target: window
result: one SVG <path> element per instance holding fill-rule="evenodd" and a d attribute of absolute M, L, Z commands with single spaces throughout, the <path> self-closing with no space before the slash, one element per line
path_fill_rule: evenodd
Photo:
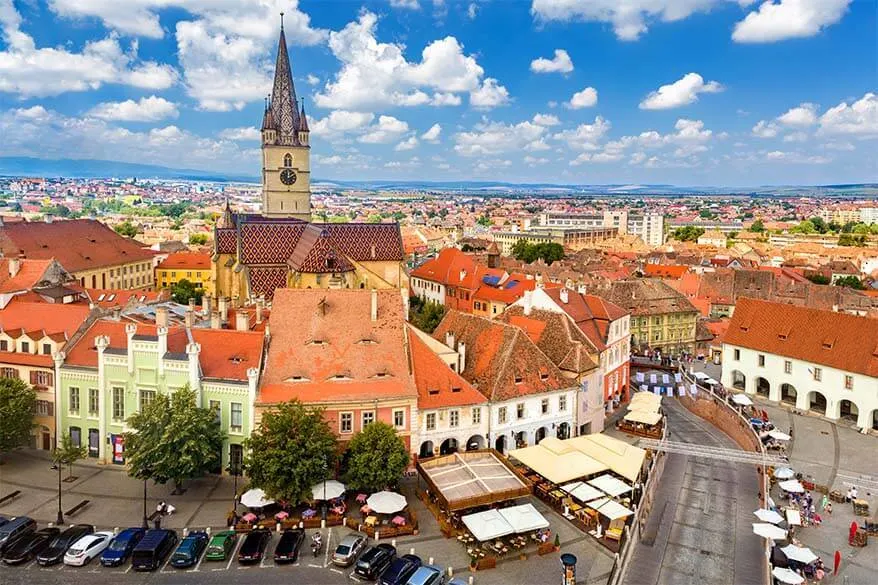
<path fill-rule="evenodd" d="M 120 387 L 114 387 L 112 390 L 112 415 L 113 419 L 118 421 L 124 419 L 125 412 L 124 401 L 124 388 Z"/>
<path fill-rule="evenodd" d="M 71 441 L 74 447 L 81 447 L 81 428 L 73 426 L 69 429 Z"/>
<path fill-rule="evenodd" d="M 221 405 L 220 401 L 210 400 L 209 403 L 209 409 L 214 412 L 215 416 L 215 422 L 219 425 L 221 425 L 222 418 L 221 415 Z"/>
<path fill-rule="evenodd" d="M 153 390 L 146 390 L 140 389 L 140 411 L 143 412 L 150 403 L 154 400 L 156 392 Z"/>
<path fill-rule="evenodd" d="M 393 424 L 395 428 L 404 428 L 405 424 L 405 411 L 400 409 L 401 410 L 393 410 Z"/>
<path fill-rule="evenodd" d="M 230 431 L 235 432 L 241 432 L 243 425 L 243 407 L 241 403 L 232 402 L 230 406 Z"/>
<path fill-rule="evenodd" d="M 517 419 L 521 420 L 525 417 L 525 404 L 523 403 L 519 403 L 516 405 Z"/>
<path fill-rule="evenodd" d="M 435 430 L 436 426 L 436 413 L 426 413 L 426 430 Z"/>
<path fill-rule="evenodd" d="M 816 381 L 821 381 L 822 379 L 822 369 L 816 366 L 813 370 L 813 379 Z"/>
<path fill-rule="evenodd" d="M 541 404 L 541 413 L 546 415 L 549 411 L 549 400 L 547 399 L 542 399 Z"/>
<path fill-rule="evenodd" d="M 48 343 L 44 343 L 43 345 L 43 349 L 42 353 L 45 355 L 51 355 L 52 351 L 52 345 Z"/>
<path fill-rule="evenodd" d="M 292 157 L 289 153 L 284 156 L 283 163 L 284 167 L 291 167 L 292 165 Z"/>
<path fill-rule="evenodd" d="M 99 394 L 98 389 L 94 388 L 90 388 L 88 398 L 88 414 L 91 416 L 97 416 L 99 408 Z"/>
<path fill-rule="evenodd" d="M 559 399 L 559 411 L 564 412 L 566 412 L 567 408 L 567 397 L 565 396 L 560 396 Z"/>
<path fill-rule="evenodd" d="M 853 376 L 851 375 L 845 375 L 844 378 L 844 386 L 846 390 L 853 390 L 854 382 Z"/>
<path fill-rule="evenodd" d="M 80 395 L 78 387 L 69 387 L 69 409 L 70 413 L 78 415 L 80 407 Z"/>
<path fill-rule="evenodd" d="M 735 361 L 739 361 L 740 359 L 740 351 L 739 349 L 735 349 L 733 358 Z"/>
<path fill-rule="evenodd" d="M 43 400 L 37 400 L 35 408 L 35 414 L 39 416 L 53 416 L 54 414 L 53 403 Z"/>
<path fill-rule="evenodd" d="M 0 369 L 0 377 L 5 378 L 19 378 L 18 371 L 14 368 L 4 367 Z"/>
<path fill-rule="evenodd" d="M 481 420 L 481 409 L 477 407 L 472 409 L 471 415 L 472 423 L 475 424 L 480 424 Z"/>
<path fill-rule="evenodd" d="M 41 371 L 31 371 L 31 385 L 47 388 L 51 387 L 53 384 L 53 374 L 49 372 Z"/>
<path fill-rule="evenodd" d="M 763 354 L 759 354 L 758 357 L 758 366 L 760 367 L 764 367 L 765 365 L 765 357 Z"/>
<path fill-rule="evenodd" d="M 22 352 L 27 353 L 31 352 L 30 351 L 29 346 L 29 342 L 25 341 L 23 341 L 21 345 L 22 351 Z"/>
<path fill-rule="evenodd" d="M 459 410 L 453 410 L 449 412 L 449 427 L 459 427 Z"/>
<path fill-rule="evenodd" d="M 369 424 L 373 423 L 375 419 L 375 414 L 372 410 L 367 412 L 362 412 L 362 427 L 365 428 Z"/>
<path fill-rule="evenodd" d="M 351 412 L 344 412 L 340 414 L 340 433 L 350 433 L 353 431 L 352 426 L 352 422 L 353 416 Z"/>
<path fill-rule="evenodd" d="M 792 372 L 792 362 L 788 360 L 785 360 L 784 365 L 784 373 L 787 374 L 791 374 Z"/>
<path fill-rule="evenodd" d="M 4 339 L 5 340 L 0 340 L 0 351 L 8 351 L 8 341 Z"/>

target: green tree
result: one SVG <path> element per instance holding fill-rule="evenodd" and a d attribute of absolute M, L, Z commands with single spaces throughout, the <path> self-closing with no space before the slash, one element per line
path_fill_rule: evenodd
<path fill-rule="evenodd" d="M 518 260 L 527 263 L 531 263 L 539 259 L 541 259 L 551 266 L 553 262 L 564 259 L 564 250 L 562 245 L 557 243 L 545 243 L 533 244 L 524 239 L 520 239 L 514 244 L 512 250 L 513 256 Z"/>
<path fill-rule="evenodd" d="M 171 294 L 173 301 L 182 304 L 188 304 L 190 298 L 196 298 L 195 302 L 200 305 L 204 293 L 204 289 L 195 287 L 195 285 L 187 279 L 182 279 L 171 287 Z"/>
<path fill-rule="evenodd" d="M 136 227 L 129 221 L 126 220 L 124 223 L 119 224 L 114 227 L 115 231 L 119 234 L 126 237 L 132 237 L 136 236 L 138 232 Z"/>
<path fill-rule="evenodd" d="M 481 215 L 478 219 L 476 223 L 481 226 L 486 227 L 490 227 L 492 223 L 490 218 L 485 215 Z"/>
<path fill-rule="evenodd" d="M 817 216 L 810 218 L 810 221 L 817 233 L 826 233 L 829 229 L 829 225 L 820 217 Z"/>
<path fill-rule="evenodd" d="M 19 447 L 28 441 L 33 425 L 33 417 L 36 404 L 36 391 L 19 378 L 0 378 L 0 457 L 4 453 Z"/>
<path fill-rule="evenodd" d="M 674 230 L 673 234 L 673 238 L 679 241 L 696 241 L 705 232 L 704 228 L 693 226 L 684 226 Z"/>
<path fill-rule="evenodd" d="M 347 482 L 350 487 L 357 490 L 376 491 L 396 485 L 409 462 L 409 455 L 405 445 L 392 426 L 382 422 L 375 422 L 368 425 L 351 440 L 348 452 Z"/>
<path fill-rule="evenodd" d="M 707 209 L 702 209 L 699 214 L 701 218 L 707 219 L 711 219 L 715 217 L 715 215 L 711 210 Z"/>
<path fill-rule="evenodd" d="M 207 234 L 190 234 L 189 239 L 189 245 L 204 245 L 208 243 L 208 238 Z"/>
<path fill-rule="evenodd" d="M 752 223 L 748 229 L 751 232 L 757 233 L 761 233 L 765 231 L 764 223 L 762 219 L 758 219 Z"/>
<path fill-rule="evenodd" d="M 870 232 L 870 227 L 864 223 L 859 223 L 851 227 L 851 232 L 855 234 L 868 235 Z"/>
<path fill-rule="evenodd" d="M 814 224 L 811 220 L 806 220 L 801 222 L 796 226 L 792 227 L 789 231 L 792 233 L 807 234 L 805 235 L 817 233 L 817 230 Z"/>
<path fill-rule="evenodd" d="M 432 333 L 442 320 L 446 310 L 444 306 L 432 301 L 419 302 L 416 309 L 414 304 L 410 315 L 410 320 L 414 326 L 428 333 Z"/>
<path fill-rule="evenodd" d="M 399 222 L 406 218 L 406 214 L 400 211 L 398 211 L 391 214 L 391 218 L 398 222 Z"/>
<path fill-rule="evenodd" d="M 72 477 L 72 467 L 78 461 L 84 459 L 88 456 L 88 449 L 85 445 L 75 446 L 69 434 L 64 434 L 61 438 L 60 446 L 54 449 L 52 455 L 53 461 L 58 465 L 66 465 L 68 468 L 68 478 Z"/>
<path fill-rule="evenodd" d="M 815 274 L 806 275 L 806 278 L 815 284 L 820 285 L 829 285 L 830 281 L 829 277 L 817 273 L 813 273 Z"/>
<path fill-rule="evenodd" d="M 249 454 L 244 461 L 244 468 L 253 486 L 263 489 L 269 498 L 294 504 L 312 499 L 311 488 L 315 483 L 327 478 L 336 461 L 337 440 L 323 415 L 323 410 L 306 408 L 297 399 L 280 405 L 264 414 L 260 425 L 245 442 L 245 448 Z"/>
<path fill-rule="evenodd" d="M 161 484 L 172 481 L 179 492 L 184 480 L 201 476 L 220 465 L 220 453 L 225 437 L 218 423 L 215 411 L 197 406 L 195 402 L 196 393 L 187 385 L 171 394 L 159 394 L 141 411 L 128 418 L 127 423 L 132 431 L 124 434 L 126 458 L 129 465 L 129 475 L 139 479 L 150 479 Z"/>
<path fill-rule="evenodd" d="M 847 275 L 839 278 L 835 280 L 834 285 L 841 287 L 846 287 L 858 290 L 865 290 L 865 286 L 861 280 L 861 279 L 854 275 Z"/>
<path fill-rule="evenodd" d="M 839 235 L 838 246 L 851 247 L 864 247 L 866 243 L 866 236 L 862 234 L 855 234 L 843 233 Z"/>
<path fill-rule="evenodd" d="M 190 210 L 191 205 L 187 200 L 182 202 L 175 203 L 168 205 L 162 206 L 159 210 L 160 213 L 168 217 L 173 217 L 178 218 Z"/>
<path fill-rule="evenodd" d="M 366 222 L 367 223 L 381 223 L 382 221 L 382 217 L 381 215 L 376 213 L 377 214 L 371 214 L 367 217 Z"/>

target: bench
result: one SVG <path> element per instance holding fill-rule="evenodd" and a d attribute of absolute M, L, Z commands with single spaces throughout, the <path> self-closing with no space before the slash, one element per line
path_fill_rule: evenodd
<path fill-rule="evenodd" d="M 0 498 L 0 504 L 3 504 L 7 502 L 12 500 L 17 497 L 21 494 L 21 490 L 16 490 L 7 495 Z"/>
<path fill-rule="evenodd" d="M 71 516 L 75 515 L 81 510 L 90 504 L 90 500 L 83 500 L 69 510 L 65 512 L 66 515 Z"/>

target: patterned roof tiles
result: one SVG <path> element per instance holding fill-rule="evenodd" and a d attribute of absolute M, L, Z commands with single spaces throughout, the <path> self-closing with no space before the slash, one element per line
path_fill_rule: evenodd
<path fill-rule="evenodd" d="M 354 267 L 344 256 L 337 251 L 328 231 L 323 227 L 313 224 L 309 224 L 302 233 L 296 246 L 288 261 L 288 266 L 295 271 L 306 273 L 338 273 L 354 271 Z"/>

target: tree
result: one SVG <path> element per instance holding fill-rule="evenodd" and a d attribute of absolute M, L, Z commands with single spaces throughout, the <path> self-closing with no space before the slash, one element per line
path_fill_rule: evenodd
<path fill-rule="evenodd" d="M 817 232 L 822 234 L 827 232 L 829 230 L 829 226 L 823 218 L 817 216 L 810 218 L 810 222 L 814 227 Z"/>
<path fill-rule="evenodd" d="M 171 287 L 171 294 L 173 301 L 182 304 L 188 304 L 190 298 L 195 298 L 196 304 L 201 304 L 201 300 L 204 293 L 204 289 L 195 287 L 196 286 L 187 279 L 182 279 Z"/>
<path fill-rule="evenodd" d="M 813 273 L 815 274 L 806 275 L 806 278 L 815 284 L 820 285 L 829 285 L 830 281 L 829 277 L 817 273 Z"/>
<path fill-rule="evenodd" d="M 490 227 L 492 223 L 490 218 L 485 215 L 483 215 L 478 218 L 476 223 L 481 226 L 486 227 Z"/>
<path fill-rule="evenodd" d="M 520 239 L 514 245 L 512 251 L 515 258 L 526 263 L 531 263 L 539 259 L 541 259 L 550 265 L 554 262 L 564 258 L 564 250 L 562 245 L 557 243 L 546 243 L 532 244 L 526 240 Z"/>
<path fill-rule="evenodd" d="M 428 333 L 432 333 L 442 320 L 445 314 L 445 307 L 438 303 L 431 301 L 422 302 L 419 300 L 411 305 L 410 322 L 423 331 Z M 419 297 L 413 297 L 414 300 Z"/>
<path fill-rule="evenodd" d="M 683 226 L 685 227 L 678 228 L 674 230 L 673 235 L 674 239 L 681 241 L 697 241 L 698 238 L 705 233 L 704 228 L 693 226 Z"/>
<path fill-rule="evenodd" d="M 858 290 L 865 290 L 865 286 L 861 280 L 861 279 L 854 275 L 849 275 L 840 277 L 835 280 L 834 285 L 841 287 L 846 287 Z"/>
<path fill-rule="evenodd" d="M 813 234 L 817 232 L 817 230 L 814 224 L 811 220 L 806 220 L 801 222 L 796 226 L 792 227 L 789 231 L 792 233 L 809 234 Z"/>
<path fill-rule="evenodd" d="M 58 465 L 64 465 L 68 466 L 68 478 L 72 477 L 72 467 L 75 462 L 84 459 L 88 456 L 88 451 L 87 447 L 83 445 L 77 446 L 73 444 L 72 439 L 69 434 L 64 434 L 61 438 L 60 446 L 55 448 L 52 455 L 54 462 Z"/>
<path fill-rule="evenodd" d="M 33 424 L 33 416 L 36 405 L 36 391 L 19 378 L 0 378 L 0 457 L 4 453 L 12 450 L 26 443 L 29 439 Z"/>
<path fill-rule="evenodd" d="M 381 223 L 382 221 L 382 217 L 381 215 L 376 213 L 377 214 L 370 214 L 366 219 L 366 223 L 370 223 L 374 224 Z"/>
<path fill-rule="evenodd" d="M 189 210 L 191 206 L 188 201 L 176 203 L 160 207 L 160 213 L 168 217 L 173 217 L 177 218 L 181 216 Z"/>
<path fill-rule="evenodd" d="M 139 479 L 149 479 L 162 484 L 172 480 L 178 493 L 184 480 L 201 476 L 219 466 L 220 453 L 225 437 L 217 421 L 216 412 L 211 409 L 198 407 L 195 402 L 195 392 L 187 385 L 171 394 L 158 394 L 142 411 L 130 416 L 127 422 L 132 431 L 124 434 L 126 458 L 129 465 L 129 475 Z"/>
<path fill-rule="evenodd" d="M 376 491 L 396 485 L 409 462 L 409 455 L 405 445 L 392 426 L 382 422 L 375 422 L 368 425 L 351 439 L 347 459 L 348 464 L 347 479 L 348 485 L 355 490 Z"/>
<path fill-rule="evenodd" d="M 249 453 L 244 462 L 244 468 L 251 481 L 251 486 L 263 489 L 269 498 L 294 504 L 312 499 L 311 489 L 314 484 L 327 478 L 330 469 L 336 464 L 337 440 L 324 416 L 323 410 L 307 408 L 297 400 L 282 403 L 275 408 L 264 413 L 261 424 L 245 442 L 245 449 Z"/>
<path fill-rule="evenodd" d="M 751 232 L 757 233 L 761 233 L 765 231 L 764 223 L 762 219 L 758 219 L 752 223 L 748 229 Z"/>
<path fill-rule="evenodd" d="M 122 223 L 115 226 L 115 231 L 119 234 L 126 237 L 133 237 L 137 235 L 137 229 L 131 222 L 126 220 L 126 221 Z"/>
<path fill-rule="evenodd" d="M 208 243 L 208 238 L 207 234 L 190 234 L 189 239 L 189 245 L 204 245 Z"/>
<path fill-rule="evenodd" d="M 866 235 L 858 234 L 843 233 L 839 235 L 838 246 L 851 247 L 864 247 L 866 244 Z"/>

